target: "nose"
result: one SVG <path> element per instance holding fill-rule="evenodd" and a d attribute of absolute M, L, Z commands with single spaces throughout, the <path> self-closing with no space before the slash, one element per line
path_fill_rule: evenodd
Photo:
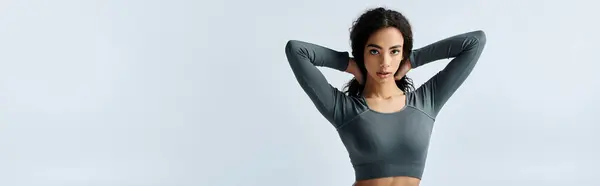
<path fill-rule="evenodd" d="M 392 61 L 390 56 L 384 55 L 382 58 L 382 60 L 380 64 L 380 67 L 386 69 L 384 68 L 389 68 L 391 65 L 391 61 Z"/>

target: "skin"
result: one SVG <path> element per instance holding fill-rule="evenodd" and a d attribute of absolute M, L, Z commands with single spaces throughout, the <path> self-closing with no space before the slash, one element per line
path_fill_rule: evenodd
<path fill-rule="evenodd" d="M 396 112 L 402 109 L 406 104 L 404 92 L 395 85 L 395 80 L 401 79 L 411 68 L 410 64 L 407 60 L 401 64 L 403 57 L 402 47 L 404 40 L 401 32 L 397 28 L 390 27 L 381 29 L 371 35 L 367 42 L 364 53 L 365 59 L 364 59 L 367 72 L 365 86 L 363 94 L 367 102 L 368 107 L 376 111 L 386 113 Z M 411 177 L 399 176 L 357 181 L 354 186 L 418 186 L 420 183 L 420 179 Z M 351 59 L 348 67 L 346 71 L 354 75 L 358 80 L 362 79 L 362 75 L 355 61 Z M 377 72 L 391 72 L 391 76 L 383 77 L 378 76 Z"/>

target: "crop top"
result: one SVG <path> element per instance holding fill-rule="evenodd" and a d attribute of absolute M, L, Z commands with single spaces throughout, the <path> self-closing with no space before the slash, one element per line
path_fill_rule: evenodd
<path fill-rule="evenodd" d="M 481 29 L 452 36 L 411 51 L 409 59 L 413 69 L 434 61 L 447 58 L 453 58 L 446 66 L 423 84 L 414 90 L 405 92 L 406 104 L 401 110 L 391 113 L 382 113 L 369 108 L 363 96 L 348 96 L 331 85 L 317 67 L 327 67 L 341 71 L 345 71 L 348 66 L 350 58 L 349 53 L 338 51 L 322 46 L 298 40 L 289 40 L 285 47 L 286 56 L 297 81 L 318 110 L 335 128 L 349 155 L 355 174 L 355 180 L 362 180 L 398 176 L 406 176 L 421 179 L 423 174 L 432 131 L 435 120 L 442 107 L 465 80 L 471 72 L 478 60 L 486 43 L 486 35 Z"/>

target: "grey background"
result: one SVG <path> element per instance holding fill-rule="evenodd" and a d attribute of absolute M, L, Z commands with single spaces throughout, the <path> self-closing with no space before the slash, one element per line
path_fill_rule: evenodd
<path fill-rule="evenodd" d="M 350 185 L 353 181 L 353 172 L 346 152 L 334 129 L 317 111 L 296 82 L 284 55 L 285 41 L 295 39 L 317 43 L 338 50 L 349 50 L 348 31 L 352 21 L 367 8 L 383 5 L 404 12 L 414 26 L 416 48 L 449 36 L 477 29 L 485 30 L 488 37 L 487 46 L 474 72 L 445 107 L 437 120 L 422 186 L 495 186 L 566 185 L 597 186 L 600 162 L 599 111 L 598 51 L 599 35 L 597 3 L 583 0 L 567 1 L 483 1 L 479 0 L 359 1 L 338 0 L 268 1 L 159 1 L 155 0 L 103 1 L 30 1 L 2 0 L 0 4 L 0 186 L 48 186 L 117 185 L 121 186 L 196 185 L 236 186 L 241 185 Z M 447 64 L 447 59 L 409 72 L 418 86 Z M 329 69 L 322 69 L 330 83 L 340 88 L 352 76 Z"/>

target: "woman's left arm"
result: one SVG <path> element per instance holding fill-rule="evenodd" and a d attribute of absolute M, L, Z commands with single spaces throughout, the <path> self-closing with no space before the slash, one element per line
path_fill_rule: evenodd
<path fill-rule="evenodd" d="M 443 106 L 458 88 L 459 88 L 469 75 L 479 59 L 486 44 L 486 36 L 483 31 L 477 30 L 453 36 L 436 42 L 415 50 L 413 50 L 409 58 L 410 64 L 413 69 L 434 61 L 447 58 L 453 58 L 446 67 L 431 78 L 416 90 L 417 96 L 423 99 L 419 102 L 422 103 L 425 111 L 435 118 Z"/>

